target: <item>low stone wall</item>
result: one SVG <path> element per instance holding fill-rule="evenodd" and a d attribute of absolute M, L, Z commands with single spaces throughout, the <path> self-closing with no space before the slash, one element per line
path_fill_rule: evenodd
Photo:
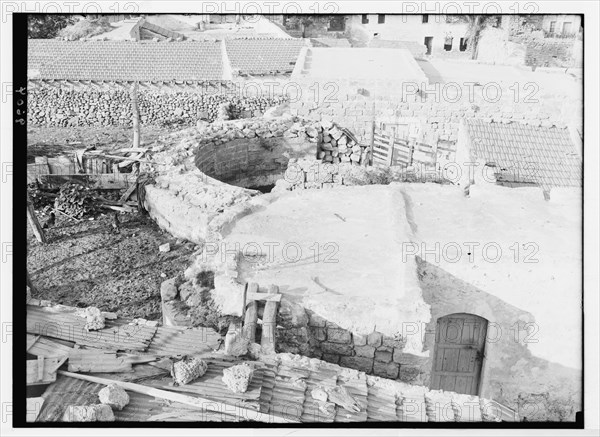
<path fill-rule="evenodd" d="M 341 328 L 337 325 L 326 320 L 315 313 L 300 306 L 284 298 L 281 303 L 277 323 L 279 327 L 276 334 L 278 352 L 288 352 L 321 359 L 328 362 L 355 369 L 374 375 L 390 379 L 394 379 L 413 384 L 421 384 L 428 377 L 429 369 L 424 366 L 428 362 L 428 358 L 403 352 L 407 341 L 400 336 L 394 337 L 386 336 L 379 332 L 375 331 L 367 335 L 360 335 Z"/>
<path fill-rule="evenodd" d="M 113 126 L 118 125 L 131 126 L 131 100 L 129 92 L 124 89 L 95 90 L 91 89 L 71 89 L 40 86 L 28 91 L 28 124 L 33 125 L 58 126 Z M 197 120 L 202 119 L 212 122 L 225 112 L 227 117 L 233 119 L 261 116 L 267 108 L 280 104 L 286 99 L 278 96 L 266 97 L 243 97 L 225 94 L 204 94 L 196 92 L 167 92 L 140 90 L 138 94 L 140 115 L 142 124 L 155 125 L 175 124 L 180 125 L 195 125 Z"/>
<path fill-rule="evenodd" d="M 573 51 L 575 47 L 575 40 L 563 39 L 536 39 L 526 42 L 525 64 L 528 66 L 549 67 L 570 67 L 574 66 L 574 57 Z"/>

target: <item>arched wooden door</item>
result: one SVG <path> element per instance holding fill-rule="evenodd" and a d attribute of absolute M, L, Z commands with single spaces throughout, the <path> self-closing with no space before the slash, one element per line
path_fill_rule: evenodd
<path fill-rule="evenodd" d="M 466 394 L 477 395 L 479 391 L 479 386 L 483 361 L 486 335 L 487 331 L 487 320 L 475 315 L 462 313 L 444 316 L 438 319 L 437 324 L 431 378 L 431 389 L 441 389 Z"/>

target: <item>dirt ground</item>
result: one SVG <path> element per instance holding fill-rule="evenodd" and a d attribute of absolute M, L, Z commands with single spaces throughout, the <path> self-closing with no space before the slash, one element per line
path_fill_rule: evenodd
<path fill-rule="evenodd" d="M 136 214 L 119 214 L 120 225 L 118 234 L 112 227 L 114 219 L 112 214 L 98 216 L 93 220 L 85 219 L 78 223 L 57 217 L 55 225 L 45 230 L 48 242 L 44 247 L 36 240 L 28 226 L 28 252 L 27 266 L 33 283 L 37 290 L 33 297 L 67 305 L 82 307 L 95 306 L 104 311 L 116 312 L 119 316 L 157 320 L 161 319 L 160 296 L 160 283 L 182 272 L 189 264 L 189 258 L 194 250 L 194 244 L 176 239 L 161 230 L 148 216 Z M 171 248 L 169 252 L 159 252 L 159 246 L 169 241 Z M 46 219 L 40 218 L 41 223 Z"/>
<path fill-rule="evenodd" d="M 69 151 L 95 145 L 98 149 L 111 150 L 131 146 L 132 140 L 132 132 L 131 128 L 116 126 L 88 127 L 59 127 L 29 126 L 27 135 L 28 151 L 28 163 L 33 163 L 36 156 L 54 157 Z M 154 126 L 141 126 L 141 145 L 151 146 L 158 139 L 172 131 L 167 128 Z"/>

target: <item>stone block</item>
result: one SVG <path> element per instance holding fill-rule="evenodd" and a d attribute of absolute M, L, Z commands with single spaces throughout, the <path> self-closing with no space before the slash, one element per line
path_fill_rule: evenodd
<path fill-rule="evenodd" d="M 398 378 L 403 382 L 412 382 L 417 381 L 420 377 L 420 372 L 421 374 L 420 368 L 416 367 L 401 365 L 400 364 L 400 368 Z"/>
<path fill-rule="evenodd" d="M 366 345 L 364 346 L 356 346 L 355 345 L 354 350 L 357 356 L 369 358 L 373 359 L 375 355 L 375 348 L 371 346 Z"/>
<path fill-rule="evenodd" d="M 176 278 L 171 278 L 161 283 L 161 288 L 160 292 L 162 301 L 164 302 L 172 300 L 176 298 L 178 293 L 177 287 L 175 286 L 175 282 Z"/>
<path fill-rule="evenodd" d="M 374 365 L 373 373 L 377 376 L 390 379 L 397 379 L 399 372 L 399 365 L 395 363 L 385 363 L 375 362 Z"/>
<path fill-rule="evenodd" d="M 323 353 L 321 359 L 327 362 L 331 363 L 338 364 L 339 360 L 340 360 L 340 356 L 335 354 L 327 353 Z"/>
<path fill-rule="evenodd" d="M 386 363 L 390 363 L 392 360 L 392 356 L 393 356 L 391 351 L 383 350 L 377 350 L 375 353 L 375 360 L 378 362 Z"/>
<path fill-rule="evenodd" d="M 327 328 L 327 337 L 328 341 L 336 343 L 345 344 L 351 343 L 352 338 L 350 332 L 340 328 Z"/>
<path fill-rule="evenodd" d="M 362 371 L 366 373 L 371 373 L 373 368 L 373 358 L 357 357 L 356 356 L 352 357 L 342 356 L 339 364 L 342 366 Z"/>
<path fill-rule="evenodd" d="M 363 346 L 367 344 L 367 336 L 359 334 L 353 334 L 352 336 L 354 345 L 357 346 Z M 341 181 L 342 180 L 338 181 L 341 182 Z M 334 180 L 335 182 L 335 177 Z"/>
<path fill-rule="evenodd" d="M 420 366 L 426 363 L 429 357 L 423 357 L 407 353 L 403 353 L 401 349 L 394 349 L 393 357 L 393 361 L 399 364 L 403 365 L 416 366 Z"/>
<path fill-rule="evenodd" d="M 400 348 L 400 349 L 404 347 L 406 343 L 406 340 L 402 339 L 396 339 L 392 337 L 384 337 L 382 343 L 382 345 L 388 347 L 392 349 Z"/>
<path fill-rule="evenodd" d="M 320 342 L 325 341 L 327 338 L 326 331 L 324 328 L 318 327 L 309 327 L 309 332 L 310 336 L 314 338 Z"/>
<path fill-rule="evenodd" d="M 381 333 L 377 332 L 372 332 L 374 333 L 369 334 L 367 338 L 367 343 L 372 346 L 377 347 L 381 346 L 382 344 L 382 340 L 383 336 Z"/>
<path fill-rule="evenodd" d="M 309 326 L 318 327 L 323 327 L 323 329 L 326 325 L 326 320 L 320 316 L 313 312 L 309 312 Z"/>
<path fill-rule="evenodd" d="M 352 356 L 352 346 L 347 344 L 341 344 L 328 342 L 324 342 L 321 344 L 321 348 L 324 353 L 331 354 L 335 354 L 347 356 Z"/>

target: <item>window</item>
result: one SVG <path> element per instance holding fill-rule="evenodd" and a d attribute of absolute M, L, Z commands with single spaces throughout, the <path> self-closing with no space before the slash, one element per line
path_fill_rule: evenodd
<path fill-rule="evenodd" d="M 459 50 L 462 52 L 466 51 L 468 46 L 468 38 L 461 38 L 460 41 Z"/>
<path fill-rule="evenodd" d="M 378 24 L 381 24 L 385 23 L 385 14 L 378 14 Z"/>
<path fill-rule="evenodd" d="M 422 23 L 428 23 L 429 15 L 426 14 L 422 16 Z"/>
<path fill-rule="evenodd" d="M 551 34 L 555 32 L 556 25 L 556 21 L 552 21 L 550 22 L 549 33 L 551 33 Z"/>
<path fill-rule="evenodd" d="M 363 14 L 362 17 L 362 24 L 367 24 L 369 23 L 369 19 L 367 14 Z"/>
<path fill-rule="evenodd" d="M 571 33 L 571 27 L 572 23 L 570 22 L 564 22 L 563 25 L 563 29 L 562 33 L 566 35 Z"/>
<path fill-rule="evenodd" d="M 445 39 L 444 46 L 444 50 L 447 51 L 451 51 L 452 49 L 453 37 L 446 37 Z"/>
<path fill-rule="evenodd" d="M 334 16 L 336 17 L 332 17 L 329 21 L 329 24 L 328 31 L 344 31 L 345 27 L 345 21 L 344 16 Z"/>

